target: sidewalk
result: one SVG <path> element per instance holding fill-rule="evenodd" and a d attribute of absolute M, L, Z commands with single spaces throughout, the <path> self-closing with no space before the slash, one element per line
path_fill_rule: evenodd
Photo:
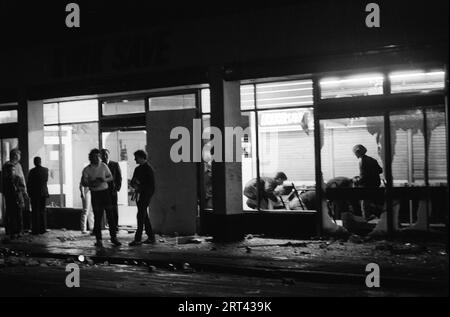
<path fill-rule="evenodd" d="M 448 291 L 448 256 L 444 244 L 438 241 L 423 243 L 391 242 L 383 241 L 363 242 L 356 236 L 352 236 L 348 241 L 330 240 L 295 240 L 273 239 L 250 235 L 242 242 L 217 244 L 207 237 L 165 237 L 157 236 L 156 244 L 129 247 L 128 242 L 132 241 L 135 232 L 121 230 L 118 236 L 123 245 L 115 248 L 109 243 L 107 230 L 103 232 L 104 240 L 104 248 L 93 247 L 95 241 L 94 237 L 82 234 L 76 231 L 53 230 L 42 236 L 34 236 L 27 234 L 15 241 L 0 243 L 0 255 L 15 252 L 38 257 L 51 257 L 63 259 L 71 258 L 75 259 L 81 254 L 95 262 L 121 263 L 133 265 L 144 264 L 176 269 L 182 268 L 185 263 L 197 271 L 210 271 L 242 274 L 252 276 L 271 276 L 293 277 L 311 281 L 344 282 L 364 283 L 366 275 L 365 268 L 368 263 L 377 263 L 380 267 L 381 282 L 385 286 L 397 286 L 443 288 Z M 4 230 L 0 228 L 0 237 L 4 238 Z"/>

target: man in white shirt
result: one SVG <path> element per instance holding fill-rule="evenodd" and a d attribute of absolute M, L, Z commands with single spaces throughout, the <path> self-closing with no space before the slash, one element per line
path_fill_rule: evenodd
<path fill-rule="evenodd" d="M 84 186 L 89 187 L 91 194 L 91 200 L 94 216 L 94 233 L 96 237 L 96 241 L 95 246 L 99 247 L 103 246 L 102 241 L 101 224 L 104 212 L 106 209 L 106 215 L 108 219 L 111 241 L 116 246 L 120 246 L 121 244 L 117 239 L 116 234 L 117 234 L 116 230 L 115 219 L 112 212 L 112 204 L 110 195 L 108 191 L 108 182 L 112 181 L 113 179 L 112 175 L 107 165 L 100 160 L 100 151 L 97 149 L 92 149 L 89 154 L 89 158 L 90 164 L 83 169 L 81 181 L 81 185 Z"/>

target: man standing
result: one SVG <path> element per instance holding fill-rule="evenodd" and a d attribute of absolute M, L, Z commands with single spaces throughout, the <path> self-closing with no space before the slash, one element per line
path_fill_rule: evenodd
<path fill-rule="evenodd" d="M 383 171 L 382 167 L 378 164 L 377 160 L 367 155 L 366 154 L 367 150 L 362 144 L 358 144 L 353 147 L 353 152 L 355 156 L 359 159 L 359 169 L 360 173 L 359 176 L 354 177 L 354 181 L 355 185 L 359 187 L 372 188 L 376 188 L 380 187 L 381 183 L 380 175 Z M 363 209 L 365 218 L 369 221 L 378 216 L 381 211 L 383 203 L 382 199 L 377 199 L 369 200 L 365 199 L 367 200 L 363 200 Z"/>
<path fill-rule="evenodd" d="M 28 185 L 29 195 L 31 200 L 32 212 L 32 234 L 41 234 L 46 233 L 46 200 L 49 196 L 47 184 L 48 178 L 48 169 L 41 166 L 41 157 L 34 157 L 34 163 L 35 167 L 31 169 L 28 175 Z"/>
<path fill-rule="evenodd" d="M 101 149 L 101 156 L 102 162 L 106 164 L 111 172 L 113 179 L 112 181 L 108 182 L 108 190 L 111 198 L 112 208 L 112 216 L 115 220 L 114 223 L 116 234 L 118 231 L 118 192 L 120 191 L 122 182 L 122 178 L 120 166 L 117 162 L 109 160 L 109 150 L 105 149 Z M 109 223 L 109 226 L 114 225 Z"/>
<path fill-rule="evenodd" d="M 112 210 L 111 199 L 108 190 L 108 184 L 106 184 L 114 179 L 107 165 L 100 161 L 100 151 L 97 149 L 92 149 L 89 154 L 89 158 L 90 164 L 83 169 L 81 181 L 81 185 L 84 186 L 89 187 L 91 194 L 91 200 L 94 216 L 94 233 L 96 237 L 96 241 L 95 246 L 99 247 L 103 246 L 102 242 L 101 223 L 103 218 L 103 214 L 105 210 L 110 225 L 109 229 L 112 243 L 116 246 L 120 246 L 121 244 L 117 239 L 116 234 L 117 234 L 116 230 L 115 219 L 112 215 Z"/>
<path fill-rule="evenodd" d="M 150 244 L 155 242 L 155 237 L 152 229 L 147 210 L 153 194 L 155 190 L 154 171 L 152 167 L 148 162 L 146 152 L 142 150 L 139 150 L 134 153 L 135 161 L 139 165 L 135 168 L 131 182 L 131 187 L 135 189 L 134 198 L 135 196 L 138 211 L 137 214 L 137 229 L 134 240 L 128 245 L 135 246 L 142 244 L 141 240 L 144 226 L 148 239 L 142 243 Z"/>
<path fill-rule="evenodd" d="M 12 149 L 10 153 L 10 161 L 5 163 L 2 169 L 2 186 L 5 199 L 5 208 L 6 206 L 5 221 L 6 232 L 12 240 L 20 236 L 23 232 L 23 211 L 25 207 L 25 201 L 27 198 L 26 185 L 22 167 L 19 162 L 21 158 L 21 152 L 17 149 Z"/>

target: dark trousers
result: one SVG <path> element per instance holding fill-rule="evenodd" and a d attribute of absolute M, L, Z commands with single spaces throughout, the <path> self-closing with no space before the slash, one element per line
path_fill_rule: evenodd
<path fill-rule="evenodd" d="M 14 195 L 4 195 L 5 201 L 5 221 L 6 233 L 10 235 L 21 234 L 23 231 L 23 208 L 20 208 Z"/>
<path fill-rule="evenodd" d="M 44 197 L 38 197 L 34 198 L 31 198 L 32 214 L 31 212 L 32 233 L 35 234 L 41 234 L 46 232 L 47 227 L 46 204 L 46 198 Z"/>
<path fill-rule="evenodd" d="M 115 191 L 110 191 L 111 203 L 111 210 L 112 216 L 114 219 L 113 223 L 111 224 L 108 219 L 108 224 L 110 228 L 112 225 L 117 234 L 118 230 L 118 196 L 116 191 L 114 190 Z"/>
<path fill-rule="evenodd" d="M 154 234 L 152 228 L 147 210 L 150 203 L 151 197 L 147 197 L 143 196 L 145 197 L 140 197 L 138 201 L 137 202 L 137 210 L 138 208 L 137 217 L 137 230 L 135 234 L 135 241 L 141 241 L 144 228 L 146 233 L 149 238 L 153 238 Z"/>
<path fill-rule="evenodd" d="M 94 216 L 94 229 L 93 231 L 95 235 L 97 240 L 102 240 L 101 226 L 104 212 L 106 211 L 106 215 L 109 225 L 109 230 L 111 238 L 115 238 L 117 233 L 116 217 L 113 216 L 113 210 L 111 202 L 111 198 L 110 194 L 107 189 L 100 191 L 91 191 L 91 200 Z"/>

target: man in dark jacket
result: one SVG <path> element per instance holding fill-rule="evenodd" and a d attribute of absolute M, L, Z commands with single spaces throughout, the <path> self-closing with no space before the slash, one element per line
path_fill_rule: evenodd
<path fill-rule="evenodd" d="M 48 169 L 42 166 L 41 165 L 41 157 L 34 157 L 34 163 L 35 167 L 31 169 L 28 175 L 28 192 L 31 199 L 32 213 L 32 234 L 41 234 L 46 233 L 46 200 L 49 196 L 47 184 L 48 178 Z"/>
<path fill-rule="evenodd" d="M 144 226 L 148 239 L 142 243 L 150 244 L 155 242 L 155 237 L 152 228 L 147 210 L 150 204 L 151 199 L 155 190 L 154 170 L 147 160 L 147 156 L 146 152 L 142 150 L 139 150 L 134 153 L 135 161 L 139 165 L 135 168 L 131 182 L 131 186 L 134 190 L 134 198 L 136 201 L 138 211 L 137 214 L 137 230 L 135 234 L 135 239 L 128 245 L 133 246 L 142 244 L 141 240 Z"/>
<path fill-rule="evenodd" d="M 363 145 L 359 144 L 353 147 L 353 152 L 359 160 L 359 165 L 360 175 L 354 178 L 354 182 L 356 186 L 367 188 L 376 188 L 380 187 L 381 183 L 380 175 L 383 171 L 382 167 L 378 164 L 377 160 L 371 157 L 366 155 L 367 149 Z M 370 220 L 380 215 L 381 209 L 382 209 L 383 201 L 375 199 L 376 200 L 363 200 L 363 207 L 364 215 L 367 220 Z"/>
<path fill-rule="evenodd" d="M 366 155 L 367 149 L 362 145 L 359 144 L 354 146 L 353 151 L 356 157 L 360 160 L 359 165 L 360 175 L 355 178 L 355 185 L 362 187 L 367 187 L 378 188 L 381 184 L 380 174 L 384 171 L 383 170 L 378 163 L 376 159 Z"/>
<path fill-rule="evenodd" d="M 108 167 L 113 177 L 112 181 L 108 182 L 108 190 L 110 194 L 111 198 L 112 207 L 111 212 L 114 219 L 114 223 L 110 223 L 109 226 L 113 226 L 117 234 L 118 231 L 118 192 L 120 191 L 122 182 L 122 178 L 120 166 L 117 162 L 109 160 L 109 156 L 110 152 L 106 149 L 101 149 L 101 158 L 103 163 L 107 164 Z"/>

